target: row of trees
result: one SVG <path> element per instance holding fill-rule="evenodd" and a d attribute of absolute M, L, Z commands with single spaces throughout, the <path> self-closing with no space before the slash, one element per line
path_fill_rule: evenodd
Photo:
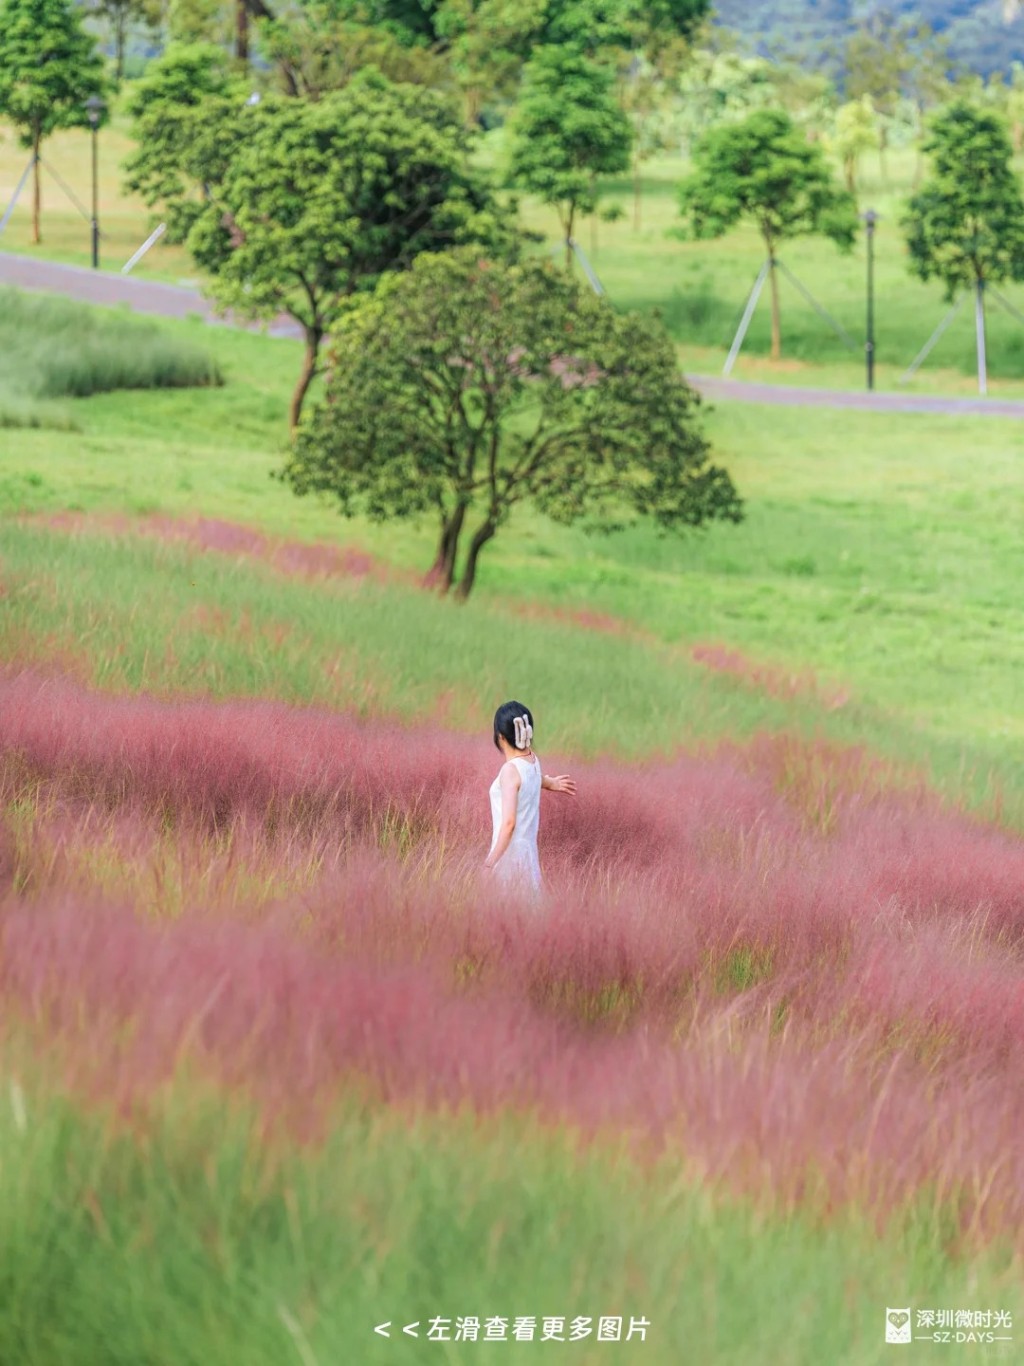
<path fill-rule="evenodd" d="M 761 110 L 741 122 L 714 130 L 696 147 L 694 171 L 681 186 L 681 207 L 691 235 L 703 239 L 721 236 L 744 218 L 756 224 L 764 243 L 772 295 L 772 357 L 781 357 L 781 324 L 776 262 L 781 243 L 802 235 L 823 234 L 845 252 L 853 246 L 858 228 L 857 204 L 850 189 L 837 186 L 821 147 L 810 142 L 783 110 Z M 902 221 L 912 270 L 921 280 L 940 279 L 950 300 L 964 287 L 978 291 L 982 309 L 984 285 L 1024 279 L 1024 194 L 1012 164 L 1013 150 L 1005 124 L 994 114 L 961 100 L 946 108 L 932 123 L 924 148 L 931 158 L 931 174 L 910 201 Z"/>

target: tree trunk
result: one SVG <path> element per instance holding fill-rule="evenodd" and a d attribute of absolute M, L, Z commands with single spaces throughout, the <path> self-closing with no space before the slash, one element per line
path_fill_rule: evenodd
<path fill-rule="evenodd" d="M 245 0 L 235 0 L 236 12 L 236 58 L 242 62 L 249 63 L 249 13 Z"/>
<path fill-rule="evenodd" d="M 492 517 L 488 517 L 475 532 L 470 545 L 462 577 L 458 587 L 457 594 L 460 601 L 465 601 L 469 597 L 474 584 L 478 559 L 483 546 L 493 537 L 496 531 L 496 524 Z"/>
<path fill-rule="evenodd" d="M 483 92 L 478 86 L 470 86 L 465 93 L 465 118 L 467 129 L 479 129 L 483 100 Z"/>
<path fill-rule="evenodd" d="M 436 558 L 433 566 L 424 579 L 424 587 L 436 587 L 443 593 L 448 593 L 453 581 L 458 544 L 464 522 L 467 505 L 459 503 L 451 517 L 442 520 L 442 530 Z"/>
<path fill-rule="evenodd" d="M 566 223 L 566 269 L 572 272 L 574 252 L 572 242 L 572 235 L 575 218 L 575 202 L 570 207 L 569 214 Z"/>
<path fill-rule="evenodd" d="M 633 226 L 635 231 L 639 231 L 641 227 L 641 209 L 642 183 L 640 171 L 640 156 L 634 153 L 633 168 L 634 216 Z"/>
<path fill-rule="evenodd" d="M 41 133 L 40 125 L 36 124 L 33 129 L 33 199 L 32 240 L 33 244 L 41 243 L 41 204 L 40 159 Z"/>
<path fill-rule="evenodd" d="M 305 398 L 316 373 L 320 343 L 323 335 L 321 330 L 314 328 L 306 328 L 306 345 L 302 370 L 291 400 L 289 412 L 289 423 L 291 432 L 294 433 L 299 423 Z"/>
<path fill-rule="evenodd" d="M 778 277 L 774 256 L 771 252 L 769 273 L 771 288 L 771 360 L 776 361 L 781 360 L 781 320 Z"/>
<path fill-rule="evenodd" d="M 855 193 L 856 189 L 855 176 L 856 161 L 854 156 L 847 156 L 844 161 L 844 169 L 846 188 L 851 193 Z"/>
<path fill-rule="evenodd" d="M 117 85 L 121 85 L 124 75 L 127 17 L 127 11 L 122 9 L 118 13 L 115 23 L 115 42 L 116 72 L 115 76 Z"/>

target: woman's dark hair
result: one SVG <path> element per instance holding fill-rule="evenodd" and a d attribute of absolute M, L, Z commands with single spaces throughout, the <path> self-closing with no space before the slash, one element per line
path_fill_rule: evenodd
<path fill-rule="evenodd" d="M 515 732 L 514 721 L 516 717 L 525 715 L 532 729 L 533 723 L 532 713 L 524 704 L 513 700 L 503 704 L 497 709 L 494 719 L 494 744 L 500 751 L 499 737 L 504 738 L 509 745 L 515 746 Z"/>

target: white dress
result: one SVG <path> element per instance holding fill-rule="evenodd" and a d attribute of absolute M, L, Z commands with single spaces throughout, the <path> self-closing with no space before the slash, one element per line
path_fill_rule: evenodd
<path fill-rule="evenodd" d="M 542 771 L 539 758 L 534 754 L 532 759 L 518 757 L 509 761 L 517 766 L 521 780 L 517 801 L 515 830 L 508 848 L 494 866 L 494 876 L 501 887 L 536 894 L 540 892 L 542 884 L 537 845 L 542 785 Z M 497 842 L 502 822 L 502 801 L 499 772 L 490 789 L 492 820 L 492 852 Z"/>

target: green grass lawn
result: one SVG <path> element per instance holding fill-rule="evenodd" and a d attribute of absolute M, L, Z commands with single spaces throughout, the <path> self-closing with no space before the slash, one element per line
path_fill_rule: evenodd
<path fill-rule="evenodd" d="M 1024 654 L 1024 614 L 1017 591 L 1024 566 L 1019 530 L 1020 440 L 1014 421 L 723 405 L 706 416 L 713 443 L 747 501 L 747 521 L 679 539 L 661 539 L 644 529 L 598 539 L 562 529 L 527 511 L 516 515 L 482 560 L 478 607 L 502 612 L 511 595 L 557 606 L 613 614 L 652 634 L 662 649 L 716 640 L 789 670 L 811 667 L 824 683 L 849 687 L 853 702 L 827 719 L 837 738 L 865 738 L 916 761 L 928 758 L 948 780 L 964 771 L 977 777 L 992 765 L 1015 787 L 1009 749 L 1023 734 L 1017 697 Z M 269 476 L 284 451 L 283 410 L 299 355 L 291 343 L 180 322 L 169 331 L 204 339 L 226 374 L 224 389 L 107 394 L 73 404 L 81 432 L 31 431 L 7 434 L 0 503 L 6 514 L 69 508 L 214 516 L 245 522 L 289 538 L 353 543 L 404 569 L 422 571 L 432 561 L 434 526 L 346 523 L 328 506 L 297 498 Z M 454 605 L 429 603 L 398 589 L 403 619 L 429 620 L 439 646 L 433 653 L 415 630 L 408 640 L 437 660 L 426 672 L 440 688 L 450 670 L 451 642 L 465 640 L 466 624 Z M 652 723 L 639 725 L 634 747 L 646 745 L 667 716 L 662 703 L 645 704 L 642 676 L 628 689 L 633 706 Z M 590 634 L 587 655 L 594 668 L 609 669 L 615 650 L 627 668 L 632 657 L 620 643 Z M 675 649 L 664 669 L 679 670 L 685 651 Z M 396 669 L 417 668 L 413 655 Z M 558 650 L 556 631 L 544 649 Z"/>

